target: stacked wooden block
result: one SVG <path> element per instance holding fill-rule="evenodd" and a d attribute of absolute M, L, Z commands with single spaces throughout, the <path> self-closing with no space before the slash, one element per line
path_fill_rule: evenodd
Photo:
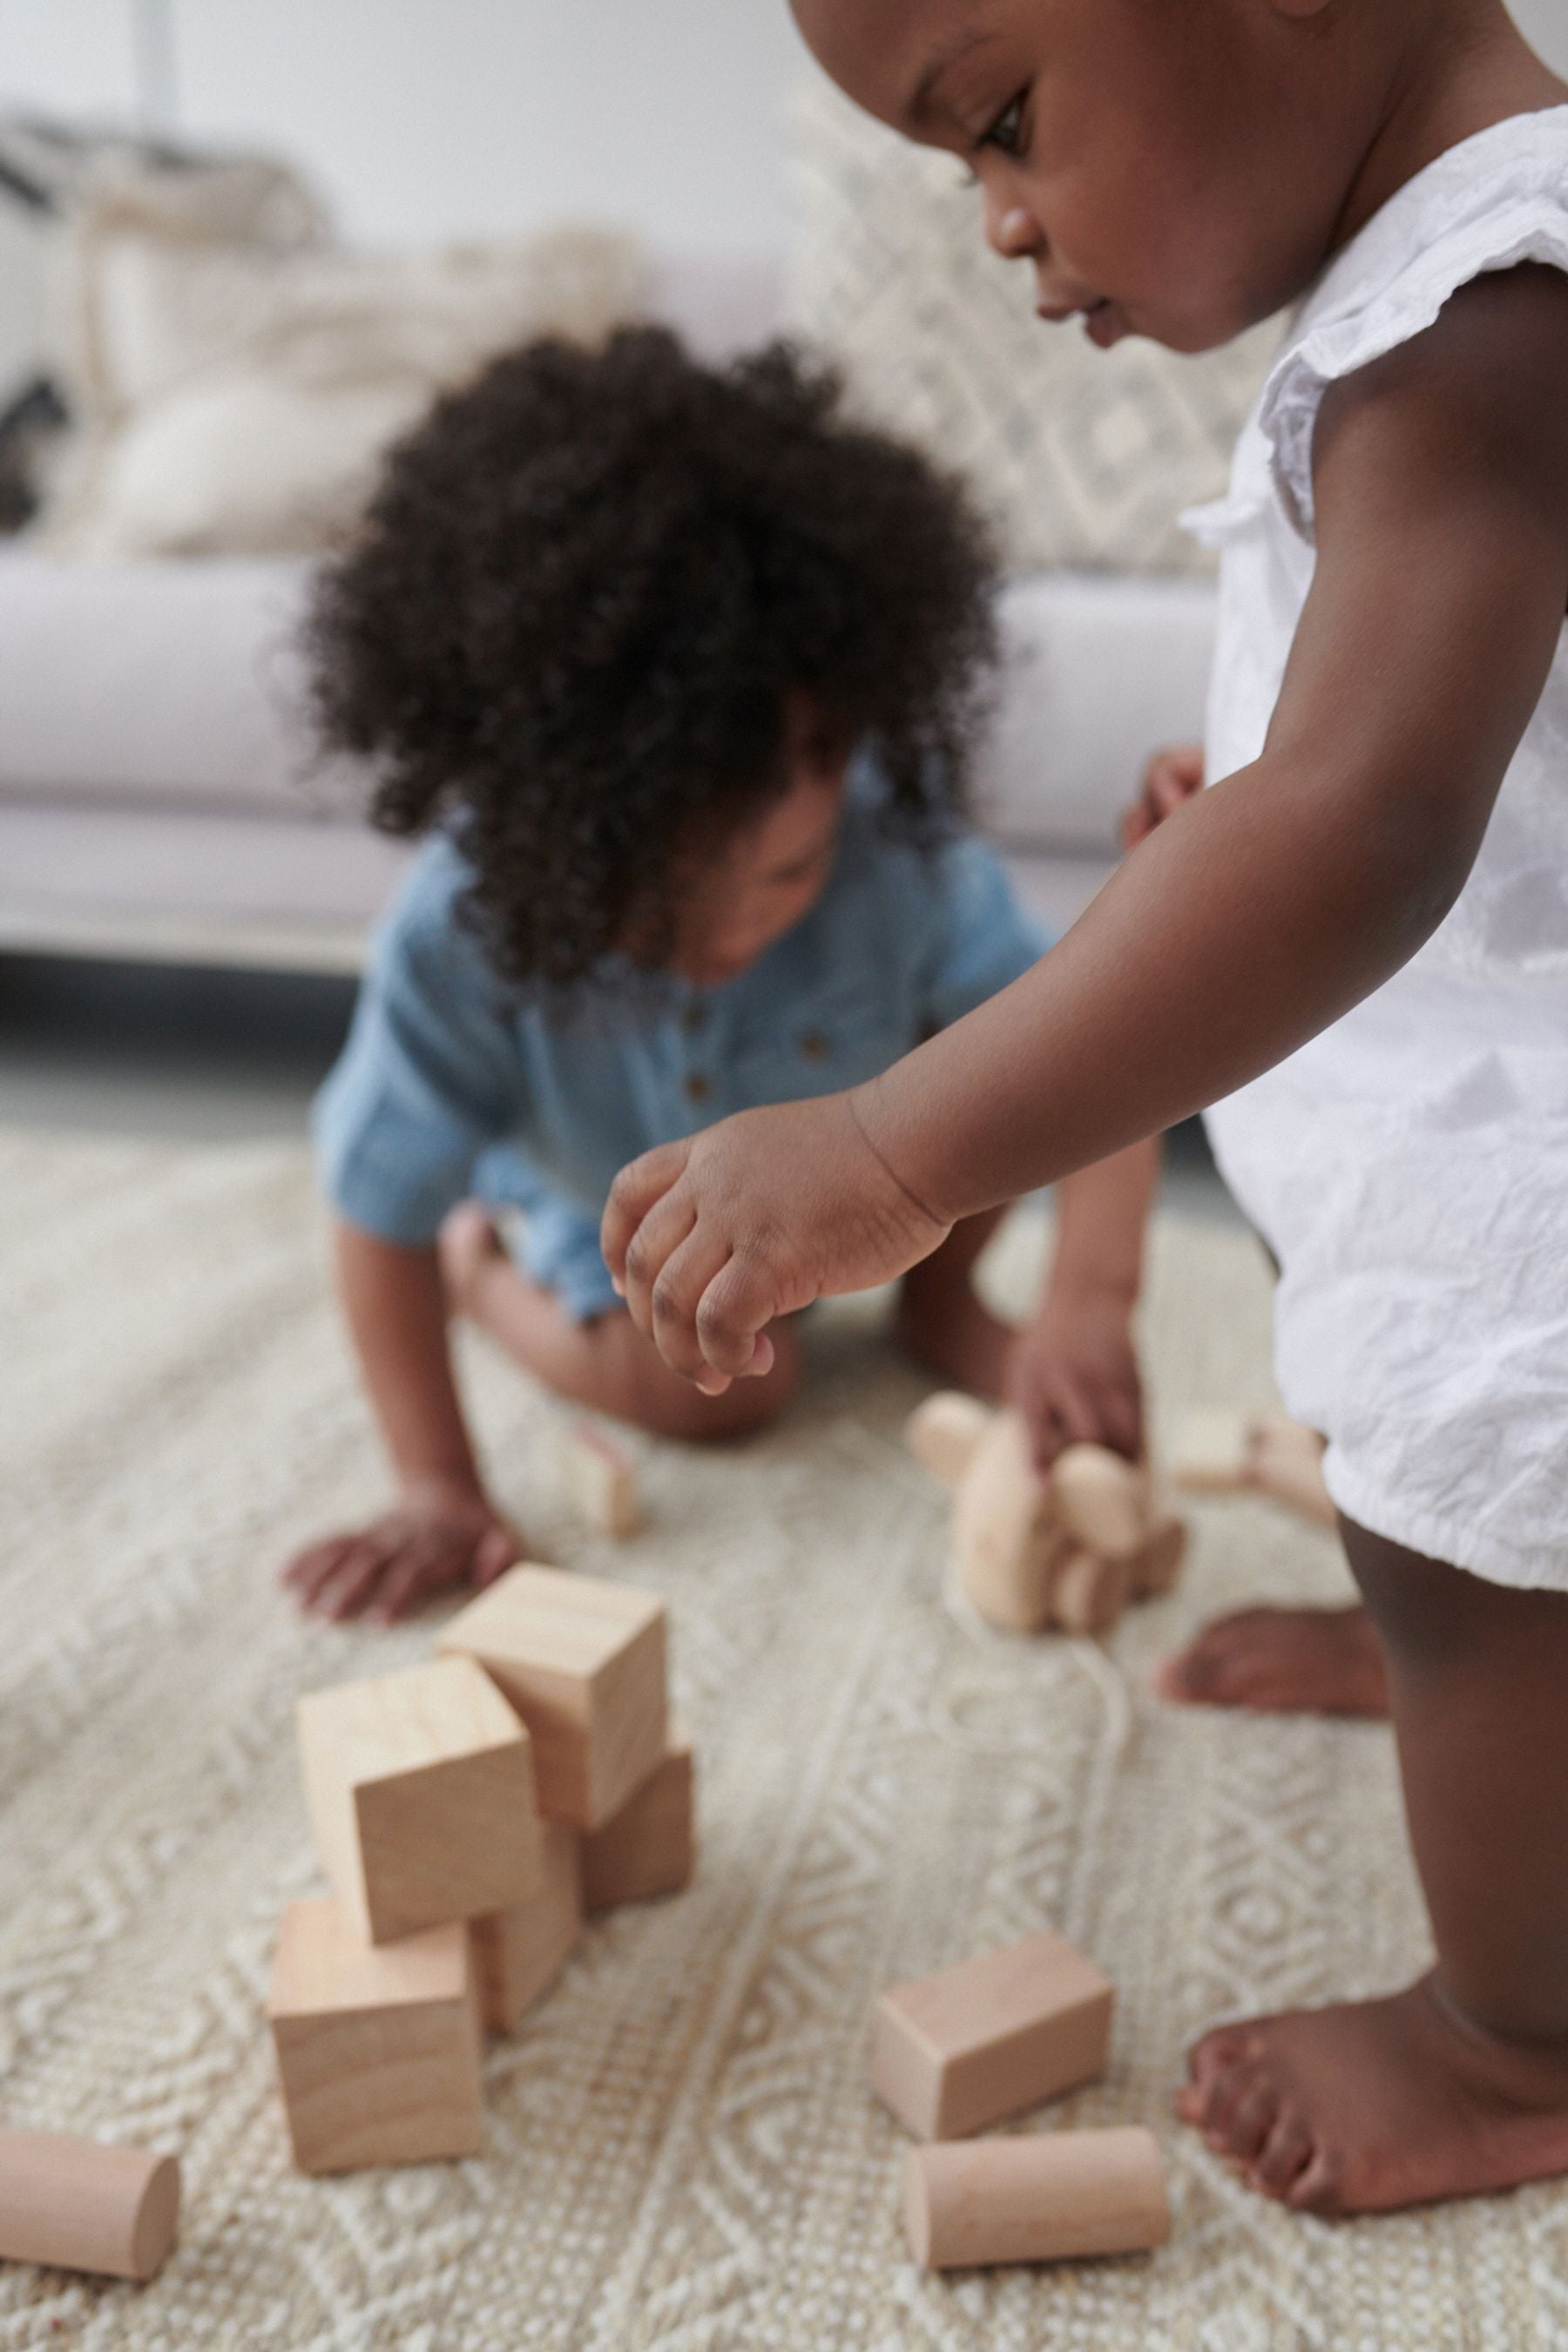
<path fill-rule="evenodd" d="M 655 1598 L 627 1587 L 527 1564 L 510 1570 L 445 1626 L 435 1659 L 391 1675 L 315 1692 L 299 1702 L 298 1723 L 309 1815 L 331 1896 L 291 1904 L 281 1923 L 268 2010 L 294 2155 L 302 2170 L 318 2172 L 472 2154 L 479 2145 L 481 2032 L 509 2032 L 561 1972 L 588 1914 L 686 1885 L 693 1860 L 693 1754 L 668 1713 L 665 1609 Z"/>
<path fill-rule="evenodd" d="M 1035 1469 L 1026 1423 L 1014 1409 L 996 1411 L 960 1392 L 938 1392 L 911 1415 L 907 1434 L 911 1453 L 954 1492 L 953 1542 L 963 1591 L 974 1608 L 994 1625 L 1024 1633 L 1056 1629 L 1089 1637 L 1108 1633 L 1131 1601 L 1163 1595 L 1175 1583 L 1187 1538 L 1180 1519 L 1157 1508 L 1148 1473 L 1102 1446 L 1080 1443 L 1065 1448 L 1047 1475 Z"/>
<path fill-rule="evenodd" d="M 1276 1412 L 1253 1416 L 1219 1408 L 1190 1413 L 1180 1426 L 1170 1468 L 1176 1486 L 1201 1495 L 1261 1494 L 1330 1530 L 1338 1528 L 1338 1514 L 1325 1484 L 1321 1467 L 1325 1442 L 1319 1434 Z"/>
<path fill-rule="evenodd" d="M 922 2267 L 947 2268 L 1151 2250 L 1170 2231 L 1168 2204 L 1158 2143 L 1142 2127 L 1010 2136 L 963 2145 L 971 2137 L 1099 2077 L 1106 2068 L 1114 1998 L 1111 1981 L 1060 1937 L 1048 1930 L 884 1993 L 874 2014 L 872 2086 L 917 2141 L 905 2168 L 905 2221 L 911 2252 Z"/>

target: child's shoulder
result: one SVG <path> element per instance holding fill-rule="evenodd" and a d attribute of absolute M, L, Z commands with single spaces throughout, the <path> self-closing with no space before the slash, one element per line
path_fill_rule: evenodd
<path fill-rule="evenodd" d="M 1488 303 L 1484 352 L 1489 370 L 1501 377 L 1515 368 L 1507 316 L 1499 314 L 1497 278 L 1534 264 L 1549 278 L 1568 274 L 1568 104 L 1501 120 L 1449 148 L 1400 187 L 1334 258 L 1298 311 L 1267 382 L 1258 413 L 1258 458 L 1266 460 L 1290 520 L 1310 539 L 1314 517 L 1313 469 L 1318 415 L 1330 391 L 1420 342 L 1423 356 L 1447 366 L 1468 308 Z M 1536 294 L 1521 281 L 1517 300 L 1520 332 L 1529 339 Z M 1446 333 L 1434 344 L 1429 332 L 1442 323 Z"/>

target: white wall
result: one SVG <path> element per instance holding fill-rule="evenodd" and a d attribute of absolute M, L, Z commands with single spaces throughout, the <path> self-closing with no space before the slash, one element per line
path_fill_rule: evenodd
<path fill-rule="evenodd" d="M 635 221 L 653 241 L 729 252 L 778 248 L 788 237 L 790 201 L 779 111 L 801 53 L 784 0 L 0 0 L 0 98 L 72 111 L 168 113 L 187 135 L 276 143 L 298 155 L 326 186 L 350 235 L 395 242 L 531 226 L 548 218 L 580 214 Z M 1561 72 L 1568 73 L 1568 0 L 1513 0 L 1519 22 Z"/>
<path fill-rule="evenodd" d="M 780 111 L 803 52 L 783 0 L 0 0 L 0 98 L 67 111 L 137 112 L 137 30 L 167 26 L 170 72 L 158 71 L 156 40 L 142 49 L 155 102 L 171 84 L 173 127 L 188 136 L 276 144 L 306 163 L 333 200 L 343 229 L 357 238 L 394 242 L 526 227 L 568 215 L 636 222 L 652 241 L 729 252 L 779 249 L 788 238 L 790 209 Z"/>

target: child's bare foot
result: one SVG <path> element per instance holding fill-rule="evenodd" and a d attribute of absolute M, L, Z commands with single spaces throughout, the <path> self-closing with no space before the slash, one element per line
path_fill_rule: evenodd
<path fill-rule="evenodd" d="M 1568 2044 L 1501 2041 L 1463 2020 L 1429 1977 L 1389 1999 L 1263 2017 L 1215 2030 L 1195 2044 L 1176 2107 L 1183 2119 L 1203 2130 L 1212 2148 L 1236 2161 L 1251 2187 L 1296 2209 L 1329 2215 L 1386 2210 L 1440 2199 L 1487 2193 L 1568 2172 Z"/>
<path fill-rule="evenodd" d="M 1161 1663 L 1152 1682 L 1160 1695 L 1175 1703 L 1365 1717 L 1386 1717 L 1389 1706 L 1384 1653 L 1365 1608 L 1310 1609 L 1258 1606 L 1221 1618 L 1205 1628 L 1187 1648 Z"/>

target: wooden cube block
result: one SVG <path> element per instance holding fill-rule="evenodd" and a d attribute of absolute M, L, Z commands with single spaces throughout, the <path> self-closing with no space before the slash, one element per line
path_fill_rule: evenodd
<path fill-rule="evenodd" d="M 1254 1432 L 1249 1468 L 1251 1484 L 1258 1491 L 1321 1526 L 1337 1530 L 1338 1513 L 1322 1475 L 1323 1442 L 1316 1433 L 1279 1415 L 1261 1418 Z"/>
<path fill-rule="evenodd" d="M 479 2025 L 467 1930 L 456 1924 L 426 1930 L 390 1946 L 370 1947 L 339 1902 L 324 1898 L 294 1903 L 283 1913 L 268 2008 L 295 2161 L 311 2174 L 466 2156 L 479 2149 L 481 2133 Z"/>
<path fill-rule="evenodd" d="M 1102 1972 L 1058 1935 L 1048 1930 L 885 1992 L 874 2014 L 872 2086 L 910 2131 L 926 2140 L 963 2137 L 1099 2076 L 1106 2063 L 1115 1990 Z"/>
<path fill-rule="evenodd" d="M 908 1451 L 942 1484 L 955 1488 L 993 1419 L 993 1408 L 963 1391 L 937 1391 L 926 1399 L 910 1417 L 904 1428 Z"/>
<path fill-rule="evenodd" d="M 672 1724 L 665 1756 L 650 1776 L 614 1817 L 582 1840 L 584 1905 L 590 1914 L 683 1890 L 689 1884 L 694 1865 L 694 1756 L 689 1739 L 679 1726 Z"/>
<path fill-rule="evenodd" d="M 1027 1428 L 1020 1412 L 1009 1409 L 994 1414 L 968 1461 L 956 1491 L 953 1517 L 953 1542 L 965 1597 L 988 1622 L 1006 1630 L 1033 1633 L 1049 1622 L 1054 1575 L 1065 1553 L 1066 1541 L 1055 1517 L 1048 1482 L 1035 1469 Z"/>
<path fill-rule="evenodd" d="M 1169 2238 L 1170 2214 L 1163 2163 L 1153 2135 L 1140 2126 L 998 2137 L 962 2146 L 931 2146 L 910 2150 L 906 2169 L 905 2221 L 911 2254 L 923 2268 L 941 2269 L 1090 2257 L 1154 2249 Z"/>
<path fill-rule="evenodd" d="M 555 1980 L 580 1936 L 584 1913 L 579 1834 L 562 1823 L 542 1824 L 542 1875 L 538 1886 L 521 1904 L 469 1923 L 482 2017 L 491 2032 L 508 2032 Z"/>
<path fill-rule="evenodd" d="M 1132 1595 L 1132 1564 L 1126 1559 L 1105 1558 L 1084 1549 L 1074 1552 L 1058 1571 L 1053 1591 L 1052 1621 L 1065 1632 L 1079 1637 L 1097 1638 L 1115 1628 Z"/>
<path fill-rule="evenodd" d="M 612 1817 L 660 1761 L 667 1734 L 665 1610 L 657 1599 L 628 1587 L 533 1565 L 511 1569 L 448 1622 L 438 1641 L 441 1653 L 477 1659 L 528 1726 L 532 1738 L 540 1810 L 546 1816 L 582 1829 L 595 1829 Z"/>
<path fill-rule="evenodd" d="M 375 1679 L 322 1689 L 300 1699 L 297 1717 L 308 1807 L 321 1865 L 365 1939 L 380 1945 L 424 1927 L 502 1908 L 525 1897 L 538 1879 L 541 1832 L 529 1734 L 489 1678 L 469 1659 L 452 1656 Z"/>
<path fill-rule="evenodd" d="M 595 1530 L 618 1540 L 634 1534 L 640 1519 L 635 1465 L 629 1456 L 595 1425 L 585 1421 L 575 1423 L 567 1434 L 564 1457 L 568 1481 L 577 1506 Z"/>

